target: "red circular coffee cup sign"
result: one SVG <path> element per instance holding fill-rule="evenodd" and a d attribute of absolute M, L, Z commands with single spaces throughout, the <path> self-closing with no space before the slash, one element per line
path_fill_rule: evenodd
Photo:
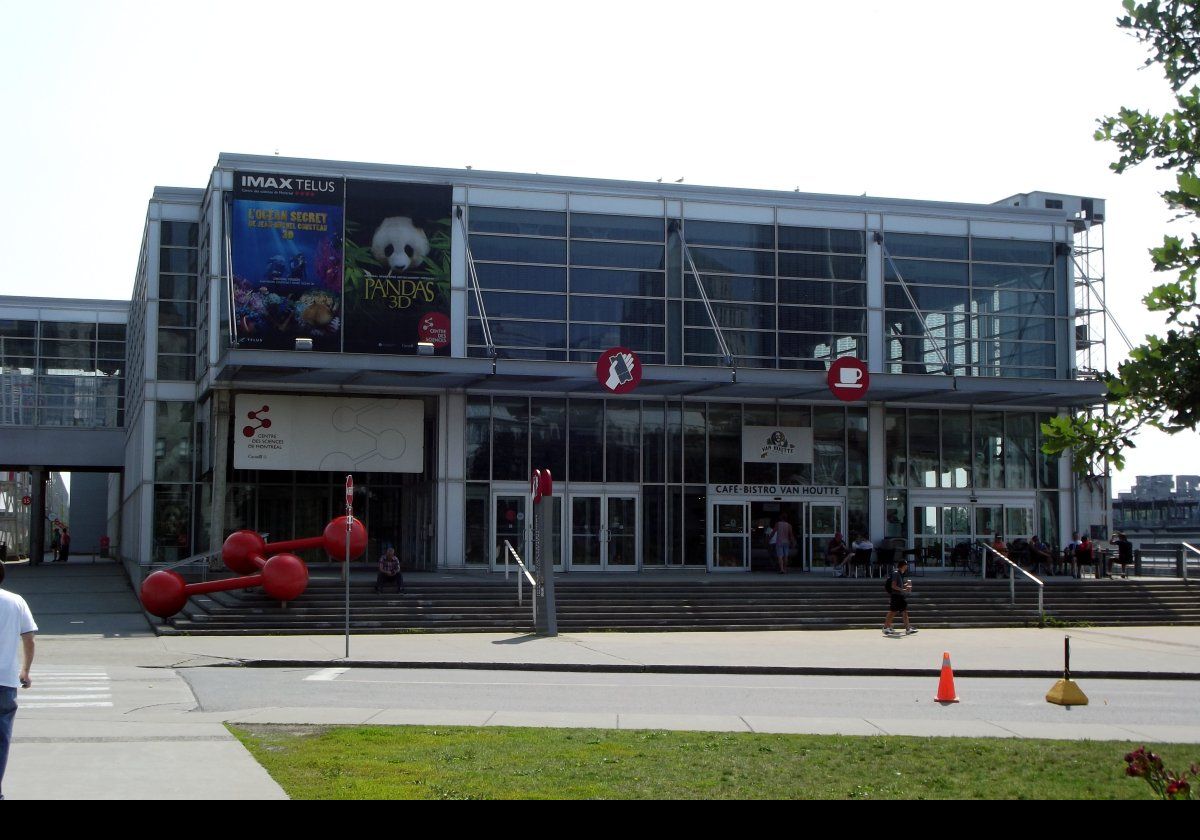
<path fill-rule="evenodd" d="M 869 387 L 870 378 L 866 363 L 854 357 L 840 357 L 832 364 L 827 375 L 827 383 L 830 390 L 838 399 L 848 402 L 857 401 L 865 396 Z"/>
<path fill-rule="evenodd" d="M 611 393 L 620 394 L 628 393 L 636 389 L 642 378 L 642 365 L 635 352 L 623 347 L 617 347 L 605 351 L 598 360 L 596 367 L 597 378 L 602 387 Z"/>
<path fill-rule="evenodd" d="M 437 349 L 447 346 L 450 341 L 450 322 L 448 317 L 442 313 L 432 312 L 424 315 L 420 318 L 418 325 L 418 333 L 420 341 L 432 343 Z"/>

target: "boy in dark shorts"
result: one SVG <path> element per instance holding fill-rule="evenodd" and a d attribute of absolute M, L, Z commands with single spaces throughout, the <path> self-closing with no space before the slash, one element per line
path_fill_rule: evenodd
<path fill-rule="evenodd" d="M 890 636 L 902 635 L 894 630 L 892 625 L 896 614 L 900 613 L 903 618 L 905 629 L 905 635 L 910 635 L 919 631 L 910 626 L 907 602 L 905 594 L 911 591 L 912 585 L 910 581 L 905 581 L 903 577 L 907 570 L 908 562 L 905 558 L 901 558 L 885 583 L 885 588 L 890 598 L 890 604 L 883 628 L 883 635 Z"/>

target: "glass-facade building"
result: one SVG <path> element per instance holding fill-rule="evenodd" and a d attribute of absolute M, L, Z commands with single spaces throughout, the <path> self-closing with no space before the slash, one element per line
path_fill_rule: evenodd
<path fill-rule="evenodd" d="M 1050 416 L 1099 403 L 1104 389 L 1076 372 L 1072 247 L 1083 218 L 1073 197 L 974 205 L 223 155 L 204 189 L 158 189 L 150 203 L 128 329 L 127 386 L 110 409 L 124 412 L 127 438 L 121 545 L 133 563 L 165 562 L 213 549 L 234 528 L 251 528 L 277 539 L 314 535 L 341 509 L 345 474 L 355 475 L 356 507 L 376 550 L 393 543 L 412 569 L 479 570 L 502 568 L 504 542 L 525 553 L 530 540 L 529 473 L 548 468 L 554 476 L 550 554 L 565 573 L 667 569 L 745 573 L 766 562 L 765 527 L 785 513 L 803 539 L 796 566 L 820 571 L 830 535 L 849 532 L 935 549 L 995 532 L 1059 542 L 1077 526 L 1073 479 L 1065 461 L 1040 454 L 1039 425 Z M 312 416 L 329 407 L 340 435 L 369 435 L 382 454 L 388 435 L 350 417 L 364 400 L 380 411 L 403 404 L 411 414 L 405 440 L 420 453 L 402 469 L 365 455 L 355 470 L 318 460 L 270 465 L 245 453 L 260 432 L 245 402 L 258 411 L 293 400 Z M 17 335 L 9 340 L 46 358 L 76 358 L 86 337 L 93 367 L 103 365 L 112 336 Z M 636 353 L 643 374 L 636 390 L 617 395 L 597 381 L 596 360 L 613 347 Z M 840 357 L 856 357 L 870 372 L 863 398 L 845 403 L 830 392 L 826 371 Z M 746 440 L 765 430 L 783 430 L 805 442 L 786 458 L 763 460 Z M 320 232 L 306 262 L 288 248 Z M 35 388 L 47 376 L 32 358 L 25 375 Z M 263 251 L 264 227 L 281 235 Z M 417 341 L 403 339 L 413 314 Z"/>

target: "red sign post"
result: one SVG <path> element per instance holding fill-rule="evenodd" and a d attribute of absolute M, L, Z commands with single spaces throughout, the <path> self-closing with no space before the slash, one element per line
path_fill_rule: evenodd
<path fill-rule="evenodd" d="M 827 384 L 831 392 L 840 400 L 847 402 L 852 402 L 862 399 L 867 393 L 870 381 L 870 377 L 866 363 L 854 357 L 840 357 L 832 364 L 827 375 Z"/>

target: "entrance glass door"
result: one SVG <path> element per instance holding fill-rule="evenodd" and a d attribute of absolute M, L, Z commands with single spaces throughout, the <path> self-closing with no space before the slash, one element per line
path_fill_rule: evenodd
<path fill-rule="evenodd" d="M 570 566 L 571 570 L 634 571 L 639 567 L 638 521 L 638 501 L 635 495 L 572 495 L 570 499 Z"/>
<path fill-rule="evenodd" d="M 811 503 L 807 504 L 807 542 L 809 550 L 806 560 L 805 571 L 828 566 L 827 551 L 829 543 L 835 534 L 843 534 L 848 545 L 850 541 L 843 528 L 843 509 L 841 505 Z"/>
<path fill-rule="evenodd" d="M 492 566 L 493 570 L 503 570 L 505 562 L 505 540 L 509 542 L 520 558 L 532 568 L 534 543 L 532 530 L 534 523 L 533 517 L 528 516 L 530 496 L 517 492 L 498 492 L 493 495 L 492 516 L 493 544 Z M 542 547 L 543 555 L 552 559 L 555 569 L 562 569 L 562 510 L 563 500 L 561 496 L 553 496 L 542 500 L 539 504 L 543 509 L 538 513 L 551 516 L 553 533 L 550 545 Z M 509 556 L 509 564 L 514 563 Z"/>
<path fill-rule="evenodd" d="M 710 571 L 744 571 L 750 569 L 750 538 L 749 534 L 750 506 L 749 502 L 721 502 L 713 505 L 713 531 L 710 537 L 710 549 L 709 567 Z"/>
<path fill-rule="evenodd" d="M 932 566 L 948 566 L 955 547 L 982 541 L 990 545 L 997 533 L 1010 545 L 1017 540 L 1029 540 L 1033 534 L 1034 508 L 1032 501 L 1014 500 L 989 500 L 966 504 L 941 502 L 937 500 L 920 500 L 914 502 L 910 519 L 914 546 L 922 550 L 925 562 Z"/>

